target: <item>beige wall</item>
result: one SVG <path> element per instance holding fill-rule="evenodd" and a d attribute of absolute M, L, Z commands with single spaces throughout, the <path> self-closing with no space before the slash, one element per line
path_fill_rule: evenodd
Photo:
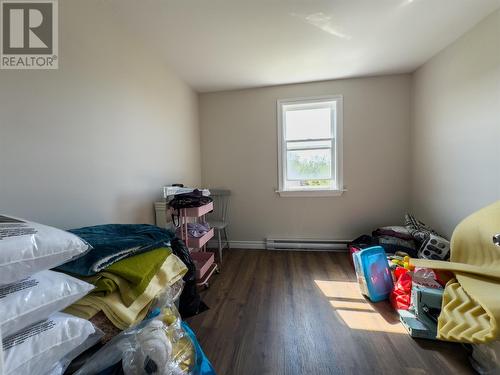
<path fill-rule="evenodd" d="M 500 198 L 500 11 L 497 11 L 417 70 L 414 76 L 413 101 L 412 150 L 412 208 L 419 216 L 448 237 L 459 221 L 472 212 Z"/>
<path fill-rule="evenodd" d="M 151 51 L 145 50 L 119 24 L 115 23 L 105 2 L 94 0 L 65 0 L 59 2 L 60 14 L 60 69 L 56 71 L 0 71 L 0 211 L 63 227 L 113 222 L 153 222 L 153 202 L 160 197 L 160 189 L 163 184 L 181 181 L 192 185 L 200 182 L 200 151 L 197 112 L 197 94 L 173 74 Z"/>
<path fill-rule="evenodd" d="M 400 223 L 409 204 L 409 177 L 410 75 L 395 75 L 389 76 L 331 81 L 204 94 L 200 94 L 200 114 L 202 141 L 202 177 L 204 186 L 230 188 L 234 194 L 230 212 L 232 224 L 229 232 L 233 240 L 258 241 L 268 236 L 297 238 L 351 239 L 378 226 Z M 277 144 L 276 99 L 323 95 L 341 93 L 344 97 L 344 183 L 348 191 L 340 197 L 302 198 L 279 197 L 274 191 L 277 187 Z"/>

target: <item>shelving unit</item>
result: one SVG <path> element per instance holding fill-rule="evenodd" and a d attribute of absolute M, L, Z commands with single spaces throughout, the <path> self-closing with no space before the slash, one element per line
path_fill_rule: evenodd
<path fill-rule="evenodd" d="M 213 227 L 205 234 L 201 237 L 194 237 L 189 235 L 187 225 L 190 219 L 195 219 L 195 222 L 206 222 L 206 214 L 213 210 L 213 201 L 203 206 L 191 208 L 180 209 L 179 226 L 177 230 L 177 235 L 185 242 L 191 253 L 191 256 L 195 264 L 196 268 L 197 285 L 207 287 L 209 286 L 208 282 L 211 276 L 218 270 L 218 266 L 215 262 L 215 258 L 213 253 L 207 252 L 206 247 L 207 242 L 214 236 L 214 232 Z"/>

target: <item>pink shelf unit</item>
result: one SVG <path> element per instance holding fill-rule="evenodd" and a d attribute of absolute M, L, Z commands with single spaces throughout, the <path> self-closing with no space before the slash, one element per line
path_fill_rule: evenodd
<path fill-rule="evenodd" d="M 213 210 L 213 202 L 211 202 L 207 204 L 200 207 L 190 208 L 184 209 L 186 218 L 187 217 L 192 217 L 196 218 L 201 217 L 207 214 Z"/>
<path fill-rule="evenodd" d="M 188 247 L 194 249 L 198 249 L 203 248 L 206 244 L 214 235 L 214 229 L 212 228 L 205 234 L 201 237 L 193 237 L 188 234 L 187 237 L 187 242 L 183 237 L 182 232 L 182 228 L 177 229 L 177 236 L 183 238 L 188 245 Z"/>
<path fill-rule="evenodd" d="M 200 207 L 180 209 L 180 219 L 179 217 L 180 226 L 177 230 L 178 237 L 185 241 L 186 245 L 190 250 L 192 258 L 195 264 L 196 268 L 197 285 L 208 287 L 208 279 L 218 270 L 218 266 L 215 262 L 214 254 L 206 251 L 206 244 L 214 235 L 214 229 L 212 228 L 205 234 L 201 237 L 193 237 L 189 235 L 187 230 L 188 218 L 193 218 L 205 222 L 205 215 L 214 209 L 213 202 L 212 202 Z"/>

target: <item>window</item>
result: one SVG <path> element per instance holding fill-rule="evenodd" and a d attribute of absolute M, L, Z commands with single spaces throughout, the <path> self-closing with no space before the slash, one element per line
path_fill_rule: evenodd
<path fill-rule="evenodd" d="M 343 187 L 342 181 L 342 96 L 323 97 L 278 100 L 279 174 L 279 193 L 283 196 L 307 196 L 340 195 Z"/>

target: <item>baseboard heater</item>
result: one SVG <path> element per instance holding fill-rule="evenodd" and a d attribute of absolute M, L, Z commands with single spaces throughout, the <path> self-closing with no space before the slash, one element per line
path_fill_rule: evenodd
<path fill-rule="evenodd" d="M 350 240 L 329 240 L 307 239 L 293 239 L 271 238 L 266 238 L 265 244 L 267 250 L 320 250 L 325 251 L 329 250 L 334 251 L 347 251 L 348 247 L 347 245 L 352 241 Z"/>

